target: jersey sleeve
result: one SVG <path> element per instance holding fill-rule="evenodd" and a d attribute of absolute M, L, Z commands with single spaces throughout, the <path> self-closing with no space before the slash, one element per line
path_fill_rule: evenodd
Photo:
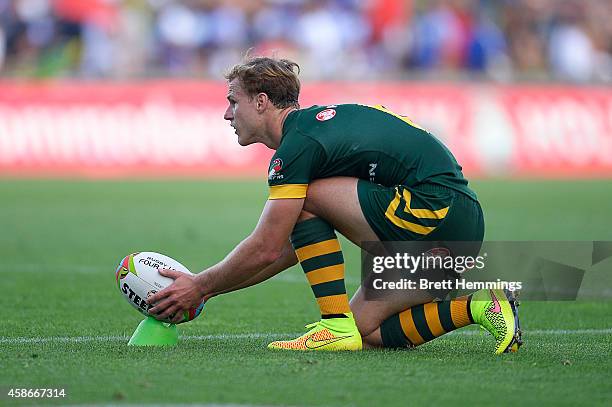
<path fill-rule="evenodd" d="M 269 199 L 305 198 L 308 186 L 324 156 L 324 151 L 320 144 L 308 137 L 298 136 L 293 140 L 284 140 L 281 144 L 271 160 L 268 173 Z"/>

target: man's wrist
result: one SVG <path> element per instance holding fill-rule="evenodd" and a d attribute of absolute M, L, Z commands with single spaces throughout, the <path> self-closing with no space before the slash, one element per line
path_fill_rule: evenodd
<path fill-rule="evenodd" d="M 198 291 L 200 295 L 200 297 L 204 298 L 206 297 L 210 297 L 212 293 L 208 286 L 206 273 L 205 271 L 196 275 L 195 280 Z"/>

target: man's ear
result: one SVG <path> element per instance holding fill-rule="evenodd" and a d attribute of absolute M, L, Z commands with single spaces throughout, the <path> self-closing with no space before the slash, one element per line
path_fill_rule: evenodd
<path fill-rule="evenodd" d="M 262 111 L 266 109 L 267 108 L 270 101 L 268 95 L 262 92 L 256 95 L 256 107 L 258 111 Z"/>

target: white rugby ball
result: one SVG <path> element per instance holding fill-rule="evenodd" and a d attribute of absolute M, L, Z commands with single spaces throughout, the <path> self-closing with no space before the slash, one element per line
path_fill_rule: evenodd
<path fill-rule="evenodd" d="M 116 270 L 116 282 L 120 292 L 123 296 L 133 307 L 146 316 L 150 316 L 148 310 L 154 306 L 146 303 L 145 299 L 172 284 L 174 280 L 159 274 L 158 270 L 163 269 L 172 269 L 186 274 L 193 275 L 186 267 L 179 262 L 169 257 L 159 253 L 153 252 L 137 252 L 124 257 Z M 204 306 L 204 301 L 198 306 L 184 312 L 183 319 L 178 323 L 188 322 L 200 315 Z M 169 319 L 165 322 L 170 322 Z"/>

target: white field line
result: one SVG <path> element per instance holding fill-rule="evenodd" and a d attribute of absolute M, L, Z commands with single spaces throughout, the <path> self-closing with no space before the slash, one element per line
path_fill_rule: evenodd
<path fill-rule="evenodd" d="M 74 337 L 0 337 L 0 344 L 30 344 L 49 343 L 81 343 L 98 342 L 125 341 L 129 340 L 129 336 L 78 336 Z M 227 334 L 205 335 L 182 335 L 180 339 L 188 341 L 223 340 L 242 339 L 264 339 L 287 338 L 300 335 L 301 333 L 247 333 L 243 334 Z M 533 335 L 538 336 L 579 335 L 612 335 L 612 328 L 604 328 L 602 329 L 561 329 L 539 330 L 532 330 L 522 331 L 525 336 Z M 455 331 L 449 335 L 471 336 L 485 334 L 484 331 L 478 331 L 471 330 L 467 331 Z"/>

